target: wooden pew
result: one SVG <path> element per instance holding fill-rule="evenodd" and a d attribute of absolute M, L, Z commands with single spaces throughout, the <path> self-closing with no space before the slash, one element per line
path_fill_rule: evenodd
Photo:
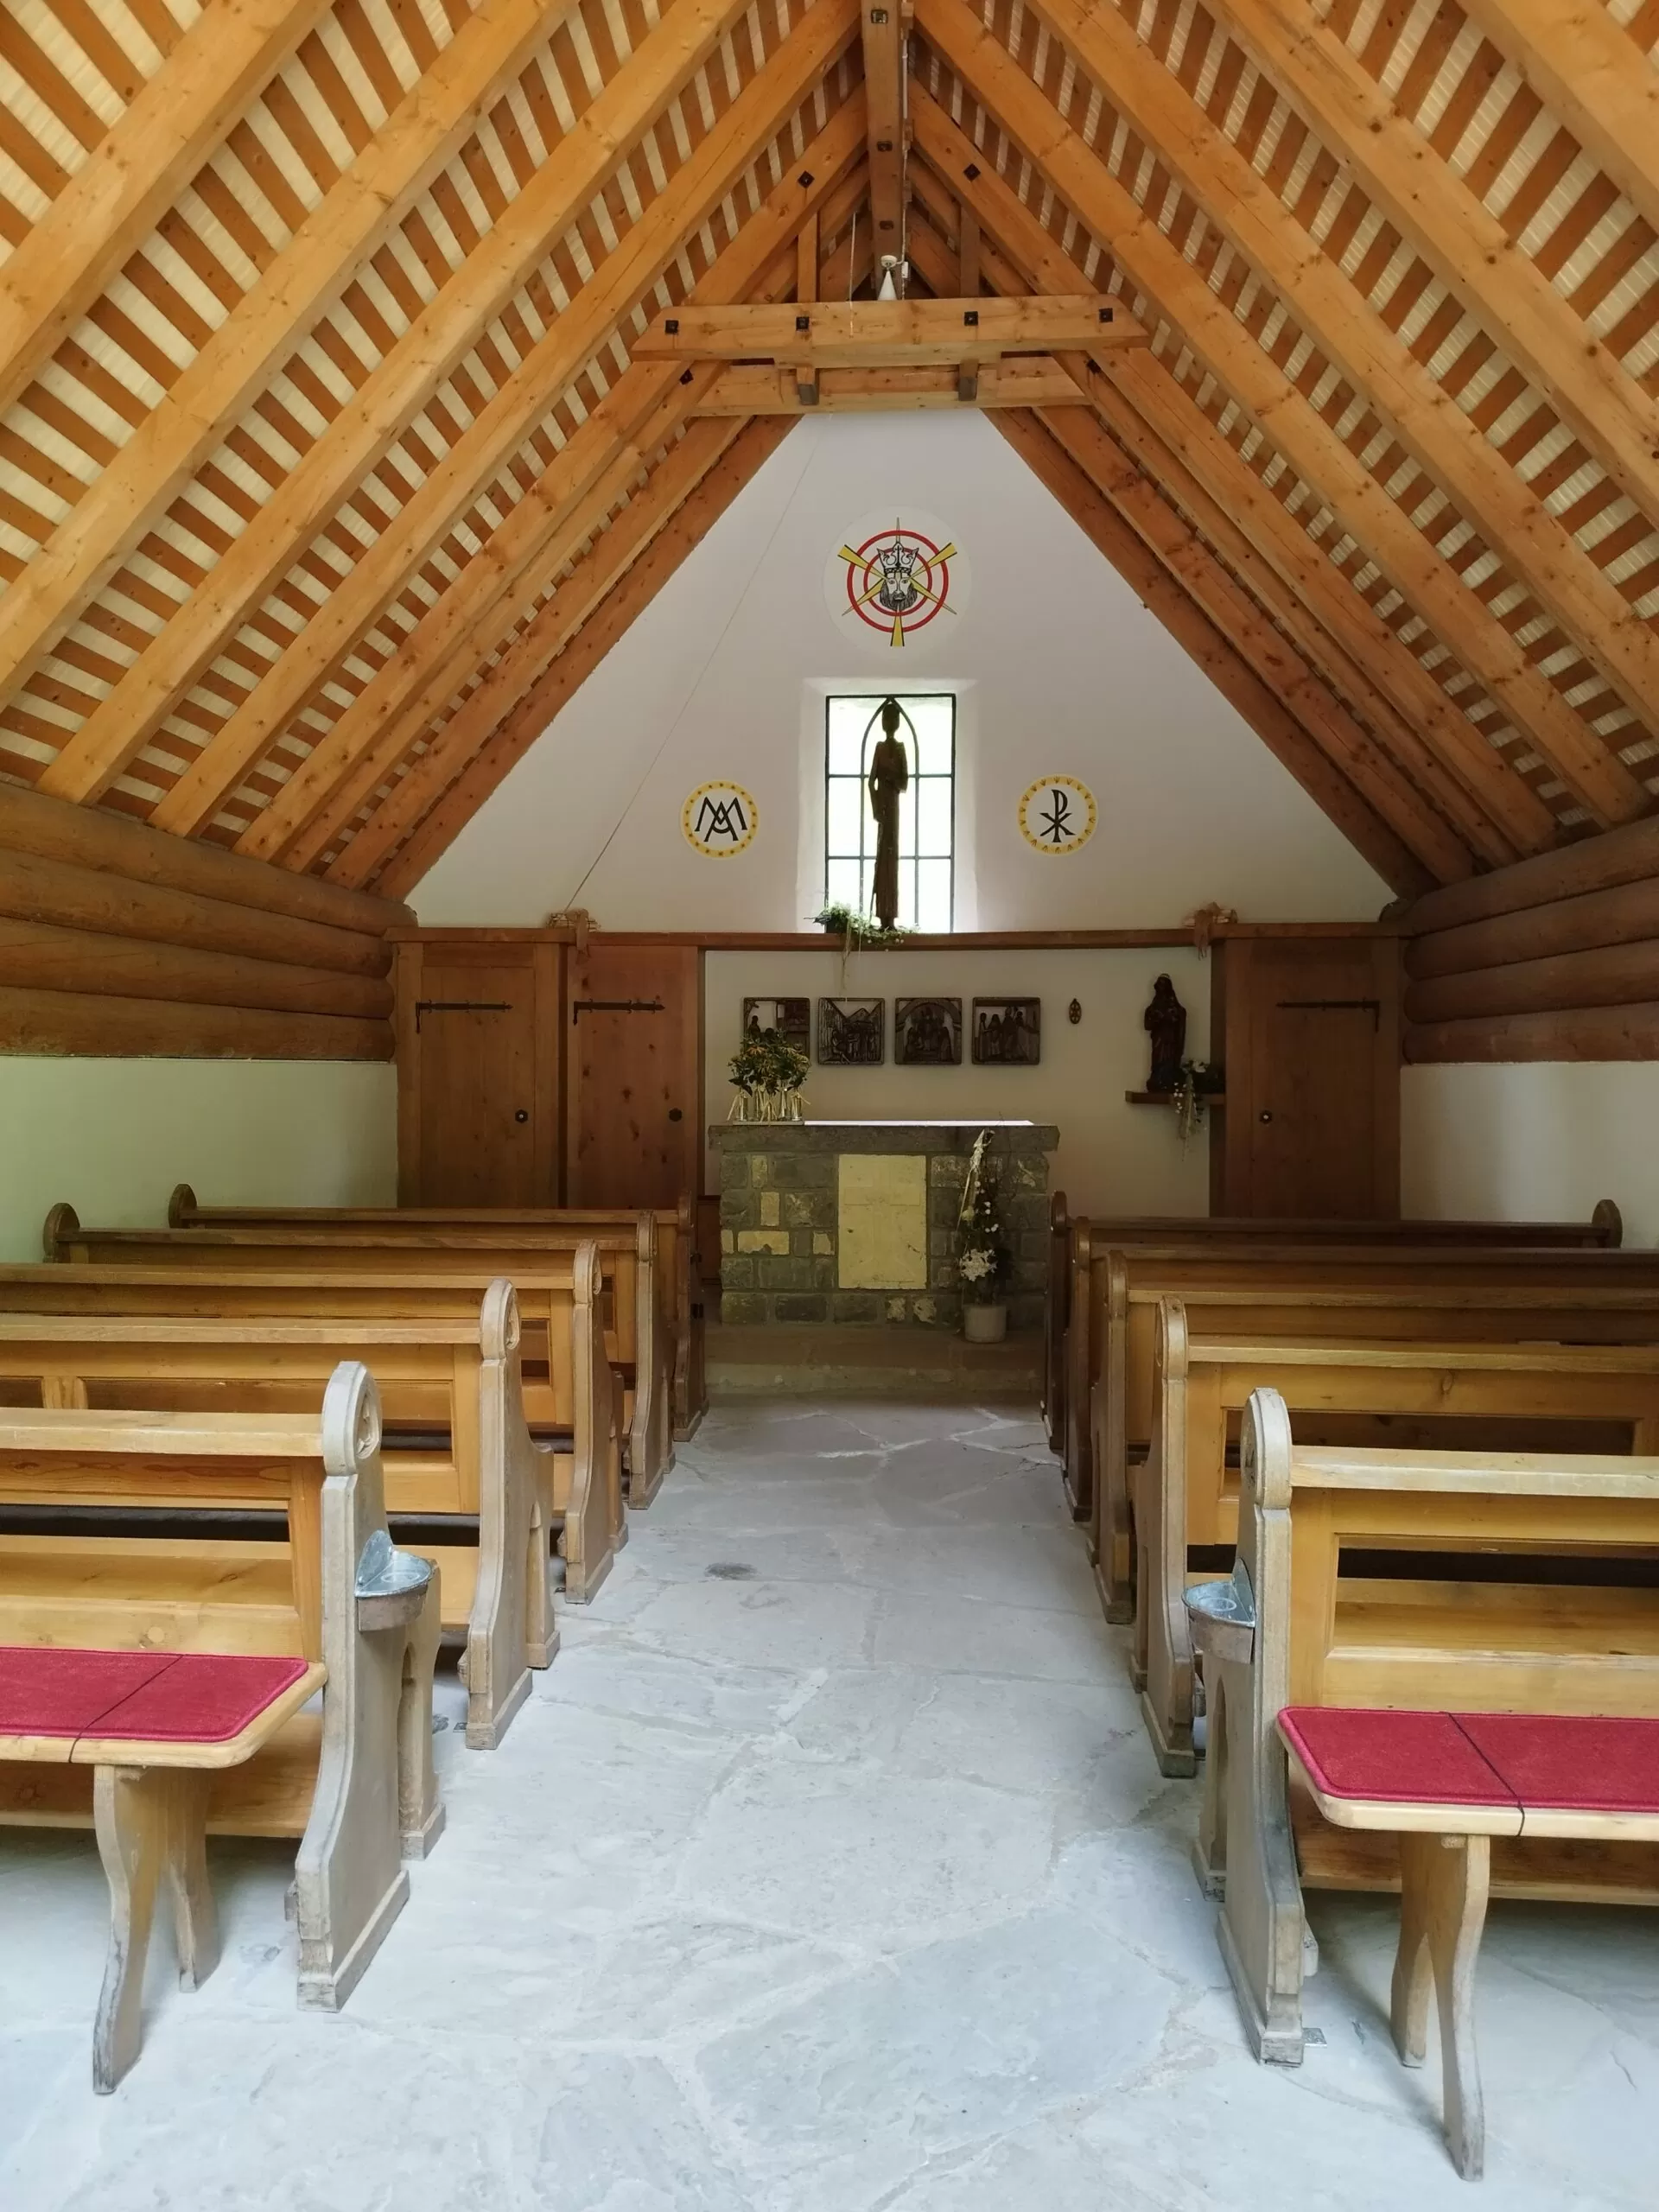
<path fill-rule="evenodd" d="M 1238 1559 L 1230 1582 L 1199 1586 L 1188 1597 L 1209 1699 L 1209 1751 L 1198 1859 L 1205 1887 L 1223 1898 L 1217 1933 L 1250 2045 L 1261 2059 L 1297 2064 L 1303 2054 L 1304 1891 L 1311 1888 L 1392 1888 L 1408 1875 L 1394 2016 L 1404 2057 L 1421 2058 L 1424 2000 L 1421 1946 L 1427 1936 L 1441 1997 L 1450 2129 L 1464 2171 L 1479 2171 L 1479 2111 L 1468 2006 L 1485 1895 L 1659 1904 L 1659 1822 L 1637 1810 L 1608 1816 L 1617 1777 L 1601 1807 L 1510 1805 L 1507 1817 L 1484 1825 L 1462 1807 L 1465 1859 L 1446 1888 L 1430 1888 L 1416 1834 L 1456 1835 L 1424 1789 L 1420 1761 L 1388 1804 L 1342 1808 L 1287 1756 L 1279 1722 L 1286 1709 L 1651 1719 L 1659 1710 L 1659 1459 L 1532 1454 L 1362 1452 L 1296 1446 L 1283 1400 L 1264 1389 L 1251 1396 L 1243 1442 Z"/>
<path fill-rule="evenodd" d="M 139 1535 L 0 1535 L 0 1822 L 94 1827 L 111 1889 L 111 1937 L 94 2037 L 94 2087 L 110 2091 L 138 2054 L 145 1954 L 158 1886 L 169 1894 L 183 1982 L 194 1987 L 218 1955 L 204 1843 L 207 1832 L 296 1836 L 300 2003 L 331 2010 L 344 2004 L 408 1897 L 404 1858 L 424 1856 L 443 1826 L 431 1755 L 432 1674 L 439 1633 L 438 1576 L 430 1565 L 392 1546 L 383 1507 L 378 1403 L 366 1369 L 348 1362 L 328 1380 L 319 1414 L 237 1415 L 13 1409 L 0 1419 L 0 1507 L 118 1510 L 140 1521 L 158 1510 L 236 1508 L 251 1497 L 286 1517 L 286 1543 L 179 1543 Z"/>
<path fill-rule="evenodd" d="M 519 1391 L 524 1421 L 549 1456 L 537 1455 L 537 1476 L 551 1478 L 542 1503 L 561 1535 L 567 1599 L 583 1604 L 601 1585 L 626 1535 L 617 1433 L 618 1391 L 603 1350 L 603 1298 L 597 1254 L 581 1252 L 543 1255 L 535 1271 L 520 1270 L 518 1287 Z M 194 1318 L 210 1323 L 233 1319 L 298 1320 L 356 1331 L 432 1320 L 478 1329 L 482 1302 L 497 1277 L 471 1266 L 412 1273 L 383 1268 L 372 1254 L 376 1271 L 353 1274 L 251 1268 L 20 1266 L 0 1268 L 0 1313 Z M 440 1421 L 429 1389 L 406 1394 L 404 1376 L 393 1370 L 387 1382 L 393 1445 L 387 1459 L 392 1510 L 399 1518 L 430 1516 L 446 1480 L 474 1485 L 470 1471 L 447 1477 L 440 1452 L 483 1453 L 468 1440 L 478 1430 L 475 1412 L 457 1443 Z"/>
<path fill-rule="evenodd" d="M 533 1443 L 524 1414 L 517 1299 L 505 1278 L 491 1286 L 471 1319 L 219 1318 L 0 1313 L 0 1380 L 29 1388 L 44 1408 L 270 1413 L 314 1403 L 338 1363 L 353 1357 L 372 1362 L 387 1419 L 421 1420 L 447 1438 L 442 1452 L 384 1452 L 388 1510 L 461 1522 L 431 1554 L 441 1569 L 443 1630 L 466 1637 L 461 1672 L 468 1694 L 466 1740 L 474 1748 L 493 1749 L 531 1689 L 531 1669 L 546 1668 L 557 1648 L 550 1558 L 554 1513 L 551 1453 Z"/>
<path fill-rule="evenodd" d="M 1160 1770 L 1172 1776 L 1194 1773 L 1192 1654 L 1185 1597 L 1189 1580 L 1230 1568 L 1237 1531 L 1237 1484 L 1228 1452 L 1255 1389 L 1276 1389 L 1306 1443 L 1420 1449 L 1557 1450 L 1659 1456 L 1659 1296 L 1641 1321 L 1649 1341 L 1623 1348 L 1536 1342 L 1538 1335 L 1578 1325 L 1570 1310 L 1461 1307 L 1449 1315 L 1456 1337 L 1485 1341 L 1374 1344 L 1312 1341 L 1294 1309 L 1287 1315 L 1294 1341 L 1241 1343 L 1197 1332 L 1181 1300 L 1160 1303 L 1151 1451 L 1136 1474 L 1135 1524 L 1137 1564 L 1132 1672 Z M 1408 1305 L 1406 1316 L 1427 1328 L 1440 1317 Z M 1330 1316 L 1313 1308 L 1305 1319 L 1328 1327 Z M 1498 1343 L 1510 1328 L 1534 1341 Z M 1362 1326 L 1368 1317 L 1344 1308 Z"/>
<path fill-rule="evenodd" d="M 637 1219 L 637 1211 L 620 1209 L 537 1208 L 505 1209 L 423 1208 L 371 1209 L 290 1209 L 200 1206 L 190 1185 L 179 1184 L 171 1195 L 167 1219 L 171 1227 L 332 1226 L 368 1228 L 406 1223 L 429 1227 L 563 1229 L 581 1233 L 628 1230 Z M 706 1410 L 705 1338 L 695 1201 L 684 1195 L 675 1207 L 654 1209 L 657 1258 L 665 1288 L 660 1304 L 672 1346 L 672 1417 L 674 1438 L 683 1441 L 692 1434 Z"/>
<path fill-rule="evenodd" d="M 1219 1253 L 1181 1247 L 1115 1249 L 1099 1271 L 1104 1311 L 1103 1361 L 1091 1390 L 1092 1503 L 1090 1548 L 1109 1619 L 1128 1621 L 1133 1612 L 1133 1540 L 1129 1467 L 1150 1442 L 1156 1308 L 1160 1298 L 1236 1289 L 1248 1294 L 1278 1292 L 1336 1293 L 1351 1287 L 1422 1293 L 1426 1309 L 1443 1290 L 1452 1294 L 1447 1305 L 1503 1287 L 1556 1291 L 1566 1306 L 1593 1289 L 1625 1287 L 1645 1294 L 1659 1289 L 1659 1252 L 1362 1247 L 1230 1249 Z"/>
<path fill-rule="evenodd" d="M 1050 1448 L 1062 1458 L 1066 1491 L 1077 1519 L 1089 1521 L 1093 1507 L 1090 1393 L 1104 1357 L 1104 1275 L 1113 1253 L 1143 1247 L 1225 1253 L 1283 1245 L 1325 1248 L 1408 1247 L 1414 1249 L 1611 1250 L 1622 1246 L 1623 1218 L 1614 1200 L 1599 1200 L 1586 1223 L 1427 1220 L 1350 1221 L 1225 1217 L 1071 1217 L 1063 1192 L 1051 1198 L 1047 1303 L 1046 1313 L 1044 1413 Z M 1073 1318 L 1087 1315 L 1086 1325 L 1074 1328 Z"/>

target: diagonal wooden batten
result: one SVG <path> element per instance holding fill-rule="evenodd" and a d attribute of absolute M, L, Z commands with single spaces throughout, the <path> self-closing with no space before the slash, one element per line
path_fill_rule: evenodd
<path fill-rule="evenodd" d="M 470 350 L 482 331 L 611 176 L 651 120 L 688 86 L 743 10 L 740 0 L 678 0 L 577 119 L 468 258 L 412 322 L 192 594 L 39 779 L 41 787 L 69 798 L 98 796 L 144 745 L 365 473 L 378 465 L 411 418 Z M 821 0 L 820 4 L 843 14 L 846 0 Z M 795 36 L 808 35 L 811 14 Z"/>
<path fill-rule="evenodd" d="M 518 419 L 532 420 L 601 344 L 731 188 L 734 156 L 709 141 L 646 215 L 636 251 L 607 258 L 574 304 L 383 534 L 289 651 L 302 657 L 286 675 L 279 663 L 152 813 L 157 825 L 191 834 L 207 822 L 316 685 L 321 664 L 370 626 L 405 577 L 523 436 Z M 243 836 L 237 849 L 264 859 L 277 856 L 365 750 L 375 747 L 430 685 L 435 664 L 477 647 L 476 632 L 666 393 L 678 387 L 678 369 L 632 365 Z M 699 288 L 747 289 L 791 234 L 800 208 L 826 197 L 861 150 L 861 107 L 855 99 L 836 113 L 715 264 Z M 756 78 L 754 109 L 766 112 L 799 98 L 801 54 L 777 59 L 782 82 Z"/>
<path fill-rule="evenodd" d="M 1599 0 L 1459 0 L 1464 12 L 1510 61 L 1629 200 L 1656 234 L 1659 231 L 1659 76 L 1629 33 Z"/>
<path fill-rule="evenodd" d="M 1369 197 L 1541 391 L 1608 475 L 1650 519 L 1659 518 L 1659 423 L 1652 401 L 1529 256 L 1406 118 L 1352 54 L 1300 0 L 1211 0 L 1217 16 L 1358 180 Z"/>
<path fill-rule="evenodd" d="M 793 428 L 792 418 L 772 418 L 746 428 L 645 550 L 623 570 L 552 665 L 419 822 L 417 827 L 378 873 L 377 886 L 393 897 L 392 886 L 417 884 L 554 719 L 560 709 L 628 629 Z"/>
<path fill-rule="evenodd" d="M 1320 749 L 1176 579 L 1173 577 L 1034 416 L 1008 410 L 990 418 L 1078 525 L 1338 829 L 1397 893 L 1413 896 L 1412 887 L 1430 882 L 1429 873 Z"/>
<path fill-rule="evenodd" d="M 209 0 L 209 3 L 5 264 L 0 290 L 0 414 L 14 404 L 118 270 L 228 134 L 242 112 L 314 29 L 334 0 Z"/>
<path fill-rule="evenodd" d="M 1554 816 L 1510 768 L 1359 592 L 1352 588 L 1300 524 L 1155 357 L 1141 352 L 1091 359 L 1082 388 L 1119 435 L 1190 512 L 1196 499 L 1207 507 L 1206 533 L 1236 568 L 1241 554 L 1253 553 L 1304 609 L 1339 656 L 1338 687 L 1364 707 L 1400 762 L 1491 866 L 1550 846 L 1557 833 Z M 999 175 L 976 161 L 973 144 L 918 86 L 912 93 L 919 161 L 911 172 L 922 194 L 939 196 L 935 174 L 952 175 L 1013 264 L 999 274 L 1003 283 L 1062 289 L 1074 283 L 1076 264 Z"/>
<path fill-rule="evenodd" d="M 1298 326 L 1366 400 L 1398 443 L 1477 525 L 1510 569 L 1640 719 L 1652 718 L 1659 694 L 1659 635 L 1652 632 L 1453 399 L 1415 359 L 1279 200 L 1275 193 L 1117 13 L 1077 0 L 1042 0 L 1038 14 L 1201 209 L 1207 219 L 1285 302 Z M 1640 779 L 1575 716 L 1586 742 L 1556 764 L 1580 798 L 1605 822 L 1632 818 L 1649 804 Z M 931 0 L 918 13 L 928 27 L 966 12 L 960 0 Z"/>
<path fill-rule="evenodd" d="M 596 539 L 594 547 L 453 718 L 434 734 L 429 748 L 392 789 L 325 874 L 329 881 L 359 888 L 493 731 L 508 711 L 570 640 L 618 576 L 672 518 L 678 506 L 741 433 L 741 424 L 717 419 L 692 423 L 627 505 Z"/>
<path fill-rule="evenodd" d="M 441 54 L 178 377 L 162 401 L 66 517 L 0 601 L 0 697 L 10 695 L 95 594 L 348 284 L 353 273 L 464 141 L 482 111 L 519 70 L 549 32 L 545 12 L 534 0 L 489 0 Z M 86 797 L 72 772 L 59 781 L 49 768 L 41 786 L 66 797 Z"/>
<path fill-rule="evenodd" d="M 1628 817 L 1647 804 L 1642 785 L 1599 739 L 1325 419 L 1307 401 L 1208 284 L 995 40 L 955 0 L 918 0 L 918 21 L 932 46 L 1008 134 L 1038 164 L 1048 182 L 1098 239 L 1109 240 L 1114 262 L 1135 288 L 1157 302 L 1185 344 L 1267 433 L 1300 475 L 1319 490 L 1339 521 L 1416 610 L 1433 609 L 1432 627 L 1492 695 L 1586 810 L 1602 823 Z"/>

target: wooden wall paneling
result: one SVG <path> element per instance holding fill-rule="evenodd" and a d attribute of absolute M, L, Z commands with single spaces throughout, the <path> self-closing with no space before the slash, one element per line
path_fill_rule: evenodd
<path fill-rule="evenodd" d="M 683 1195 L 701 1193 L 704 1164 L 702 1055 L 702 956 L 695 947 L 651 943 L 612 946 L 597 937 L 570 955 L 567 1202 L 576 1206 L 674 1206 Z"/>
<path fill-rule="evenodd" d="M 559 1204 L 562 1097 L 560 1087 L 562 946 L 553 943 L 466 943 L 451 936 L 441 943 L 401 943 L 397 948 L 399 1203 L 419 1205 L 545 1205 Z"/>

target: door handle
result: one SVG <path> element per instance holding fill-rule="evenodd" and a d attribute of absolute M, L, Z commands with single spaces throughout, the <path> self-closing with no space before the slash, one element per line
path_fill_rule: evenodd
<path fill-rule="evenodd" d="M 677 1123 L 683 1120 L 683 1110 L 677 1107 L 670 1109 L 668 1115 L 668 1118 L 671 1122 Z"/>
<path fill-rule="evenodd" d="M 1271 1123 L 1274 1118 L 1273 1113 L 1269 1110 L 1263 1110 L 1259 1113 L 1258 1117 L 1259 1122 L 1263 1124 Z"/>
<path fill-rule="evenodd" d="M 514 1114 L 514 1120 L 516 1123 L 520 1124 L 527 1123 L 529 1117 L 528 1109 L 517 1109 Z"/>

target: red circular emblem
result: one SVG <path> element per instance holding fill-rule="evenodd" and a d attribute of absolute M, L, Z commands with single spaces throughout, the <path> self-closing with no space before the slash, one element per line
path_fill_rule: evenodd
<path fill-rule="evenodd" d="M 901 649 L 909 635 L 923 630 L 941 613 L 957 612 L 950 606 L 950 563 L 959 550 L 952 543 L 941 546 L 925 534 L 896 521 L 891 530 L 879 531 L 857 547 L 842 544 L 839 556 L 845 566 L 846 613 L 886 636 L 893 647 Z"/>

